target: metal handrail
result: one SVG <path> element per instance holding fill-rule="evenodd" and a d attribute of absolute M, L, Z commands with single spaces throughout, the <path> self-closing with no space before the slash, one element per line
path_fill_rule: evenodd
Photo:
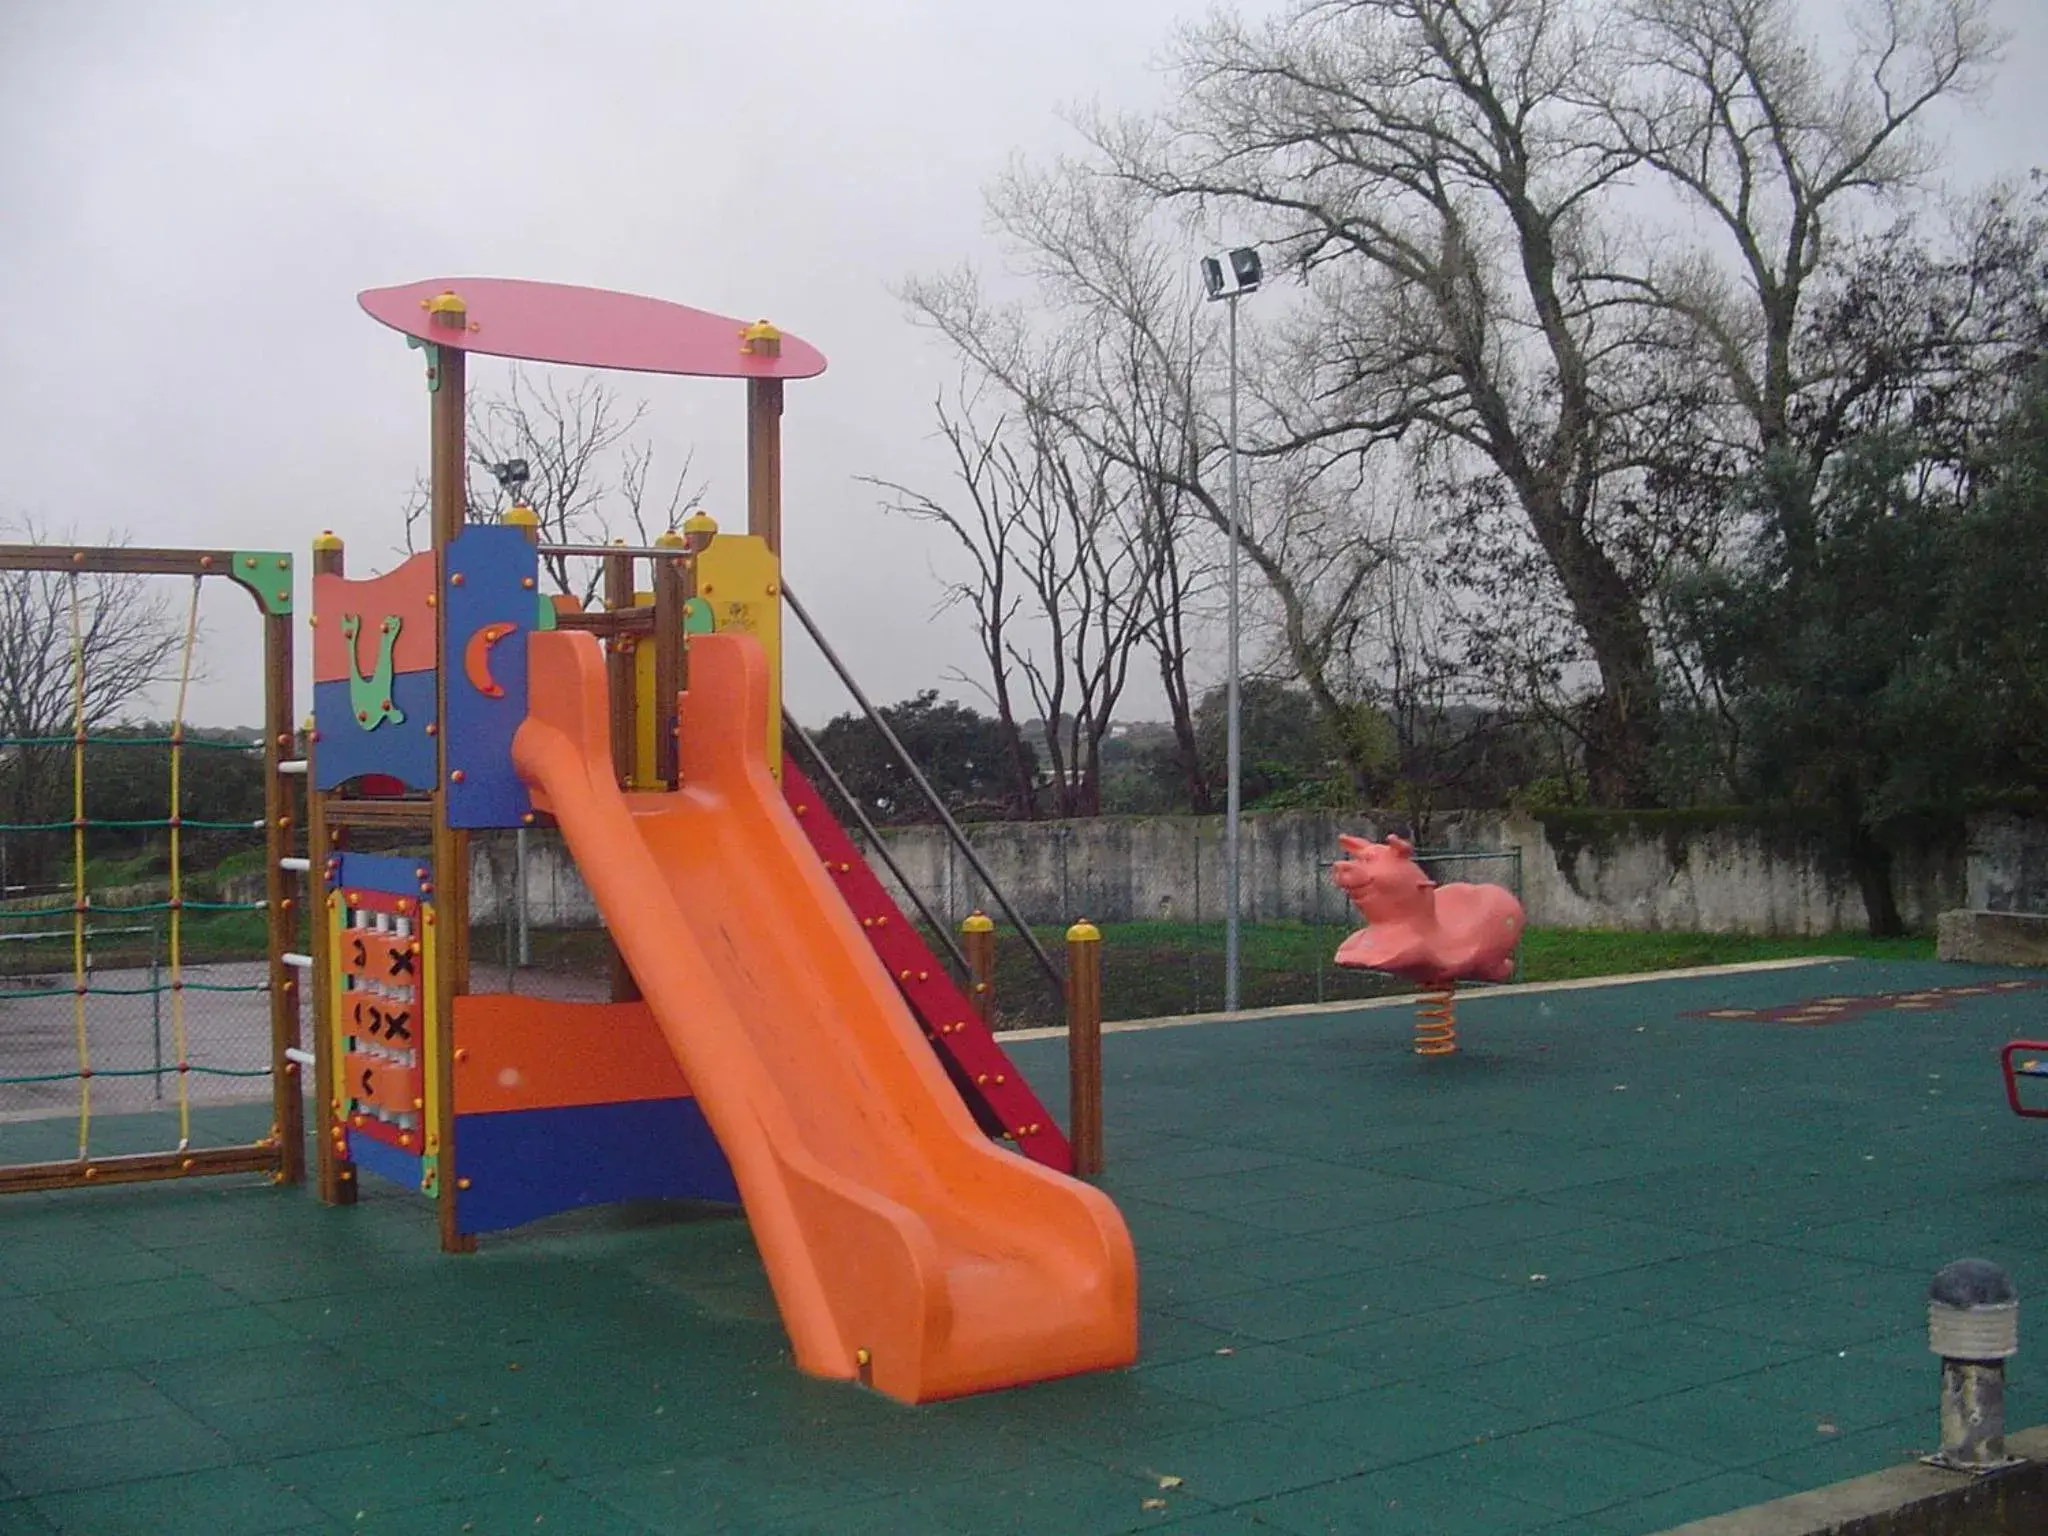
<path fill-rule="evenodd" d="M 940 821 L 948 837 L 1030 949 L 1043 972 L 1056 989 L 1064 989 L 1065 976 L 984 865 L 949 810 L 888 723 L 866 695 L 792 591 L 786 579 L 781 582 L 781 597 L 870 721 L 878 730 Z"/>
<path fill-rule="evenodd" d="M 783 716 L 785 733 L 804 746 L 812 762 L 852 814 L 873 850 L 908 896 L 929 929 L 938 934 L 962 977 L 971 978 L 971 968 L 952 931 L 933 914 L 916 886 L 908 879 L 877 827 L 816 742 L 785 709 Z"/>

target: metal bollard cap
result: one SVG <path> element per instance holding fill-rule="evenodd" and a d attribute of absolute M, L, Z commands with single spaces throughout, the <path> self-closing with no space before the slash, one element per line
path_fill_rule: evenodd
<path fill-rule="evenodd" d="M 1931 1351 L 1945 1359 L 1968 1361 L 1998 1361 L 2017 1353 L 2018 1295 L 2010 1276 L 2000 1265 L 1980 1259 L 1963 1259 L 1947 1265 L 1934 1277 L 1928 1292 L 1929 1343 Z"/>

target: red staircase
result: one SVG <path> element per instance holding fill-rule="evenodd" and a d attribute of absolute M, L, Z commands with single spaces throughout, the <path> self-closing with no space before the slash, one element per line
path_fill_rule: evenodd
<path fill-rule="evenodd" d="M 1030 1159 L 1061 1172 L 1072 1172 L 1072 1152 L 1065 1136 L 966 997 L 897 905 L 809 780 L 785 754 L 782 777 L 784 795 L 852 913 L 859 918 L 872 947 L 889 970 L 953 1080 L 984 1129 L 1010 1138 Z"/>

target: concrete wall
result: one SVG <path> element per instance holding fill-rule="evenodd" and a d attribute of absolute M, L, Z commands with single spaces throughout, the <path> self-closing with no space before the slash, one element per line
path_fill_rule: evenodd
<path fill-rule="evenodd" d="M 1732 825 L 1617 833 L 1582 840 L 1525 816 L 1487 812 L 1438 817 L 1427 842 L 1475 855 L 1437 864 L 1436 878 L 1490 881 L 1518 888 L 1534 926 L 1811 934 L 1865 927 L 1866 914 L 1854 880 L 1810 840 L 1789 842 L 1775 829 Z M 1221 823 L 1218 819 L 1184 817 L 979 826 L 970 830 L 974 847 L 996 881 L 1031 921 L 1173 919 L 1222 919 Z M 1250 920 L 1338 921 L 1347 908 L 1326 880 L 1340 831 L 1376 836 L 1384 830 L 1373 817 L 1303 812 L 1248 816 L 1244 826 L 1242 910 Z M 952 921 L 988 901 L 979 882 L 937 828 L 905 828 L 886 833 L 891 851 L 908 876 Z M 1965 889 L 1960 849 L 1904 862 L 1895 885 L 1906 922 L 1926 929 Z"/>
<path fill-rule="evenodd" d="M 1437 878 L 1492 881 L 1519 889 L 1534 925 L 1658 930 L 1812 934 L 1863 928 L 1867 920 L 1854 881 L 1816 845 L 1769 828 L 1732 825 L 1613 831 L 1590 837 L 1509 813 L 1483 812 L 1437 818 L 1428 844 L 1467 850 L 1474 856 L 1438 863 Z M 1222 830 L 1220 818 L 1162 817 L 1069 822 L 980 824 L 968 830 L 977 854 L 1028 921 L 1058 924 L 1084 916 L 1100 922 L 1221 920 L 1223 907 Z M 1243 910 L 1249 919 L 1345 922 L 1349 907 L 1326 879 L 1340 831 L 1379 836 L 1385 824 L 1368 815 L 1291 812 L 1248 816 L 1243 831 Z M 1973 840 L 1967 880 L 1962 849 L 1933 851 L 1900 867 L 1895 885 L 1908 924 L 1931 929 L 1939 911 L 1959 905 L 1980 883 L 2015 892 L 2048 877 L 2048 836 L 2037 826 L 2035 843 L 1995 829 L 1985 847 L 2033 849 L 2024 859 L 2000 853 L 1995 873 Z M 982 884 L 939 829 L 916 827 L 886 833 L 889 851 L 943 920 L 954 923 L 975 907 L 995 908 Z M 595 926 L 598 918 L 587 891 L 551 833 L 529 837 L 529 921 L 540 926 Z M 513 892 L 512 838 L 477 839 L 471 906 L 479 923 L 500 917 Z"/>
<path fill-rule="evenodd" d="M 2048 819 L 1998 811 L 1971 819 L 1968 852 L 1967 907 L 1983 911 L 2048 914 Z"/>

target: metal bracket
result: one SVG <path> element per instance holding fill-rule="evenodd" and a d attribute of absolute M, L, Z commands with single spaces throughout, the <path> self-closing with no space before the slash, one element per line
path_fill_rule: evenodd
<path fill-rule="evenodd" d="M 236 551 L 231 556 L 228 574 L 253 595 L 266 614 L 273 616 L 289 616 L 293 611 L 293 557 L 289 553 L 277 551 Z"/>

